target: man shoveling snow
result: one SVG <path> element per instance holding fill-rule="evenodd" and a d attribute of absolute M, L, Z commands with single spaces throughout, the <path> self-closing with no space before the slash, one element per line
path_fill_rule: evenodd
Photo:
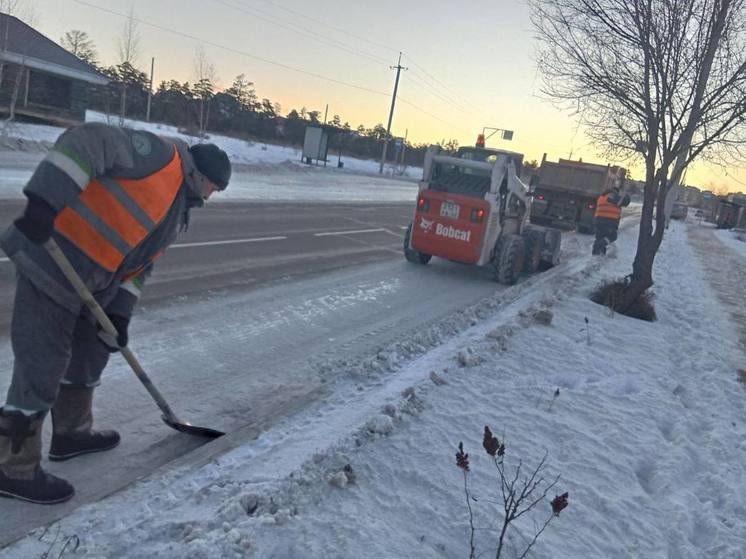
<path fill-rule="evenodd" d="M 111 352 L 126 347 L 128 325 L 143 283 L 154 262 L 175 239 L 180 225 L 186 229 L 190 209 L 201 205 L 216 191 L 227 188 L 232 169 L 226 153 L 210 143 L 189 147 L 181 141 L 163 139 L 151 133 L 98 124 L 84 124 L 62 133 L 54 148 L 40 164 L 24 189 L 28 201 L 24 214 L 4 233 L 0 245 L 16 266 L 18 274 L 11 333 L 15 362 L 5 405 L 0 411 L 0 495 L 46 504 L 65 502 L 75 494 L 70 483 L 46 472 L 40 467 L 42 424 L 50 409 L 54 426 L 49 458 L 60 462 L 82 454 L 113 449 L 121 440 L 116 430 L 93 431 L 92 396 Z M 117 339 L 103 339 L 92 316 L 43 245 L 53 238 L 118 331 Z"/>

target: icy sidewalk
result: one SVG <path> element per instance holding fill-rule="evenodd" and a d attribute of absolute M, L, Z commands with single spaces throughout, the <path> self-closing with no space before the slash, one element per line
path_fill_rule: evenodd
<path fill-rule="evenodd" d="M 742 346 L 746 351 L 746 252 L 739 252 L 735 248 L 725 244 L 709 224 L 703 226 L 687 223 L 688 238 L 702 264 L 707 270 L 707 277 L 718 298 L 732 318 L 738 329 Z M 739 242 L 733 238 L 733 243 Z M 742 363 L 745 370 L 746 363 Z"/>
<path fill-rule="evenodd" d="M 588 301 L 587 293 L 602 278 L 628 274 L 635 244 L 634 233 L 622 233 L 614 260 L 583 258 L 522 288 L 525 295 L 488 320 L 477 320 L 459 336 L 380 378 L 377 392 L 355 388 L 293 418 L 202 468 L 164 473 L 97 504 L 81 509 L 42 535 L 41 531 L 0 552 L 0 557 L 35 557 L 53 547 L 53 557 L 73 535 L 82 542 L 74 557 L 253 557 L 264 558 L 371 557 L 465 557 L 469 551 L 469 528 L 461 474 L 454 462 L 459 440 L 471 457 L 470 487 L 479 501 L 475 503 L 478 553 L 494 555 L 499 519 L 494 470 L 480 444 L 485 423 L 507 443 L 507 460 L 534 466 L 547 450 L 547 477 L 562 474 L 556 493 L 570 491 L 570 506 L 547 530 L 533 550 L 533 557 L 741 558 L 746 530 L 746 398 L 733 373 L 743 360 L 734 328 L 713 293 L 681 227 L 669 231 L 656 263 L 658 323 L 649 324 L 612 314 Z M 555 315 L 551 326 L 540 325 L 534 318 L 537 309 L 548 309 Z M 517 523 L 523 538 L 532 536 L 533 520 L 527 516 Z M 537 508 L 537 522 L 547 518 L 549 504 Z M 525 547 L 520 536 L 514 537 L 507 551 Z"/>

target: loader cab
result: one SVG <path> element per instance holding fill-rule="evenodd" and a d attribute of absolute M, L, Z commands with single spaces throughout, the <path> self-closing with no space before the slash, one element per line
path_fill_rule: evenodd
<path fill-rule="evenodd" d="M 485 162 L 493 164 L 498 160 L 499 156 L 507 156 L 515 167 L 516 173 L 520 177 L 523 160 L 523 155 L 519 153 L 487 148 L 477 147 L 460 147 L 457 152 L 457 157 L 461 159 Z M 489 176 L 489 172 L 479 170 L 463 169 L 464 174 L 472 174 L 487 173 Z"/>

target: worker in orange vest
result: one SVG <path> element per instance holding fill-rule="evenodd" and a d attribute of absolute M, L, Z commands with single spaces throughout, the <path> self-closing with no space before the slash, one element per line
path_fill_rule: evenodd
<path fill-rule="evenodd" d="M 592 255 L 602 255 L 606 254 L 608 244 L 612 243 L 617 239 L 618 233 L 618 229 L 621 217 L 621 208 L 629 205 L 631 198 L 627 195 L 622 196 L 620 187 L 616 186 L 612 188 L 605 190 L 597 200 L 594 223 L 596 236 L 592 251 Z"/>
<path fill-rule="evenodd" d="M 92 398 L 111 351 L 127 345 L 129 321 L 144 281 L 156 260 L 175 239 L 178 230 L 187 228 L 190 209 L 202 205 L 213 192 L 227 188 L 232 169 L 227 154 L 212 143 L 189 146 L 180 140 L 161 138 L 151 133 L 90 122 L 64 131 L 23 189 L 28 201 L 24 212 L 0 238 L 0 245 L 17 267 L 17 283 L 11 327 L 11 340 L 15 361 L 5 404 L 0 410 L 0 495 L 48 505 L 70 499 L 75 491 L 67 481 L 47 473 L 40 467 L 42 423 L 51 409 L 53 428 L 49 460 L 62 461 L 83 454 L 111 449 L 118 445 L 121 437 L 113 430 L 93 431 Z M 105 339 L 92 316 L 43 246 L 50 237 L 54 239 L 117 328 L 117 339 Z"/>

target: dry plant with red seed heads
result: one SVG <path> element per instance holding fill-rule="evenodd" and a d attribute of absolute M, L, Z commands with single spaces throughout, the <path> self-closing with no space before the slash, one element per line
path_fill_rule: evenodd
<path fill-rule="evenodd" d="M 471 531 L 470 534 L 470 559 L 474 559 L 476 550 L 474 541 L 475 529 L 473 519 L 473 511 L 471 505 L 471 497 L 469 493 L 467 475 L 469 471 L 469 458 L 463 449 L 463 443 L 459 441 L 458 450 L 456 454 L 456 465 L 462 470 L 464 479 L 464 489 L 469 515 Z"/>
<path fill-rule="evenodd" d="M 506 450 L 505 444 L 495 437 L 488 425 L 484 427 L 483 448 L 492 459 L 499 476 L 499 496 L 504 515 L 497 543 L 496 559 L 500 559 L 503 550 L 508 529 L 512 523 L 525 514 L 533 510 L 540 503 L 546 500 L 549 493 L 561 478 L 558 474 L 550 483 L 543 476 L 547 456 L 546 452 L 538 464 L 529 475 L 520 475 L 524 464 L 520 459 L 512 474 L 507 471 L 504 462 Z M 457 466 L 462 470 L 464 478 L 464 489 L 469 513 L 470 535 L 470 559 L 476 558 L 474 513 L 471 504 L 472 500 L 477 502 L 477 498 L 470 493 L 468 482 L 468 475 L 470 471 L 469 456 L 464 451 L 462 442 L 460 441 L 456 455 Z M 526 548 L 518 555 L 519 559 L 525 558 L 538 539 L 553 519 L 559 516 L 560 512 L 567 507 L 569 494 L 566 492 L 550 501 L 551 513 L 539 528 L 535 523 L 534 534 Z"/>

